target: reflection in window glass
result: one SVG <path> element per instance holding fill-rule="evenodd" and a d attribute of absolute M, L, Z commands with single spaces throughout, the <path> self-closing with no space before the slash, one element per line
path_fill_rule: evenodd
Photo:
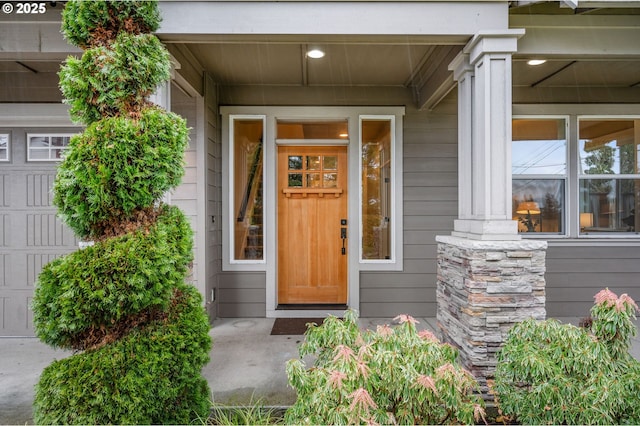
<path fill-rule="evenodd" d="M 337 157 L 335 156 L 325 156 L 324 159 L 324 167 L 323 165 L 324 170 L 337 170 Z"/>
<path fill-rule="evenodd" d="M 391 207 L 391 121 L 387 119 L 363 119 L 361 125 L 362 143 L 361 147 L 362 163 L 362 203 L 361 207 L 362 217 L 362 259 L 391 259 L 390 221 Z"/>
<path fill-rule="evenodd" d="M 512 210 L 514 215 L 513 219 L 518 221 L 518 231 L 523 233 L 536 232 L 559 234 L 564 234 L 564 216 L 565 206 L 564 179 L 517 179 L 513 178 L 513 201 Z"/>
<path fill-rule="evenodd" d="M 640 179 L 580 179 L 580 186 L 580 229 L 583 233 L 606 232 L 638 232 L 640 228 L 636 214 L 637 201 L 640 190 Z"/>
<path fill-rule="evenodd" d="M 289 156 L 288 159 L 288 166 L 289 170 L 302 170 L 302 157 L 300 156 Z"/>
<path fill-rule="evenodd" d="M 288 186 L 291 187 L 302 187 L 302 176 L 304 176 L 300 173 L 289 173 L 288 178 Z"/>
<path fill-rule="evenodd" d="M 233 193 L 235 222 L 234 237 L 234 260 L 263 260 L 263 203 L 262 199 L 263 189 L 263 120 L 259 118 L 235 118 L 233 122 Z"/>
<path fill-rule="evenodd" d="M 579 120 L 580 192 L 580 233 L 640 232 L 640 222 L 635 215 L 640 205 L 640 171 L 638 158 L 640 154 L 640 120 L 624 119 L 606 120 Z"/>
<path fill-rule="evenodd" d="M 567 168 L 567 141 L 565 133 L 565 121 L 561 119 L 514 119 L 512 125 L 512 174 L 517 175 L 523 174 L 530 175 L 550 174 L 557 175 L 565 175 Z"/>
<path fill-rule="evenodd" d="M 338 176 L 337 173 L 324 173 L 324 179 L 323 186 L 326 188 L 336 188 L 337 186 L 337 180 Z"/>
<path fill-rule="evenodd" d="M 518 221 L 518 232 L 525 233 L 565 234 L 565 193 L 567 166 L 567 150 L 566 123 L 564 119 L 525 119 L 513 119 L 512 126 L 512 209 L 513 219 Z"/>
<path fill-rule="evenodd" d="M 0 161 L 8 161 L 9 159 L 9 134 L 0 134 Z"/>
<path fill-rule="evenodd" d="M 310 173 L 308 174 L 307 175 L 307 187 L 310 188 L 320 188 L 322 185 L 322 181 L 320 177 L 320 173 Z"/>
<path fill-rule="evenodd" d="M 321 163 L 320 156 L 307 156 L 307 169 L 310 170 L 321 170 Z"/>
<path fill-rule="evenodd" d="M 27 135 L 28 154 L 27 155 L 28 161 L 58 161 L 62 160 L 64 152 L 67 148 L 71 139 L 72 134 L 39 135 L 31 135 Z"/>

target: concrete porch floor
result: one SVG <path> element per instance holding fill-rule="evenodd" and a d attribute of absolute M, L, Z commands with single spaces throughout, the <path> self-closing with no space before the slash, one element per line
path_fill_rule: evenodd
<path fill-rule="evenodd" d="M 298 356 L 297 345 L 303 341 L 303 336 L 271 336 L 270 331 L 274 320 L 266 318 L 236 318 L 216 320 L 210 334 L 214 341 L 210 362 L 202 369 L 212 391 L 212 398 L 215 402 L 231 405 L 238 405 L 259 401 L 264 405 L 283 406 L 292 404 L 295 400 L 295 392 L 288 386 L 285 371 L 285 362 Z M 0 424 L 33 424 L 32 407 L 35 386 L 43 369 L 54 360 L 68 356 L 70 352 L 52 349 L 35 338 L 0 338 Z M 393 323 L 389 318 L 365 318 L 360 320 L 361 327 L 374 329 L 377 325 Z M 436 318 L 417 318 L 420 322 L 419 327 L 436 331 Z M 632 346 L 632 355 L 640 360 L 640 336 L 635 336 Z M 577 324 L 580 318 L 557 318 L 563 322 Z"/>

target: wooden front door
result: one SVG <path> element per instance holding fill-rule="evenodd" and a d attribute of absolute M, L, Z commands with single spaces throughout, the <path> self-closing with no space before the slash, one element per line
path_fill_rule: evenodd
<path fill-rule="evenodd" d="M 347 165 L 347 146 L 278 146 L 278 304 L 346 304 L 347 300 Z"/>

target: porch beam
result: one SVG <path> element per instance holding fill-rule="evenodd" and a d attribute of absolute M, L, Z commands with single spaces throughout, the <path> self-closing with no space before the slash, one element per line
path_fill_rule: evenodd
<path fill-rule="evenodd" d="M 526 33 L 518 42 L 517 57 L 543 56 L 547 58 L 580 58 L 585 59 L 594 58 L 598 59 L 631 58 L 640 58 L 640 49 L 637 42 L 640 38 L 640 27 L 637 15 L 620 15 L 596 16 L 580 15 L 576 16 L 528 15 L 512 15 L 509 19 L 511 28 L 526 28 Z"/>
<path fill-rule="evenodd" d="M 425 1 L 403 2 L 401 7 L 394 1 L 359 2 L 355 1 L 222 1 L 211 2 L 175 1 L 160 1 L 160 8 L 163 19 L 158 33 L 164 35 L 189 33 L 194 35 L 201 34 L 213 35 L 217 34 L 240 35 L 244 34 L 283 35 L 330 35 L 334 34 L 351 35 L 456 35 L 465 34 L 470 36 L 485 28 L 507 29 L 508 25 L 508 9 L 503 1 Z"/>

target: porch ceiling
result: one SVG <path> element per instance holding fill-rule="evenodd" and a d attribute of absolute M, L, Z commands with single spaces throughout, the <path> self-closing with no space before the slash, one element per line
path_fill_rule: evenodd
<path fill-rule="evenodd" d="M 159 35 L 184 66 L 180 73 L 192 71 L 192 81 L 201 80 L 200 73 L 208 71 L 221 86 L 310 87 L 372 87 L 405 88 L 411 92 L 418 108 L 431 108 L 454 87 L 452 75 L 446 67 L 468 41 L 468 37 L 457 35 L 424 36 L 374 35 L 260 35 L 240 34 L 230 35 L 182 34 L 164 34 Z M 572 9 L 558 6 L 556 2 L 522 2 L 512 2 L 510 10 L 510 27 L 527 29 L 527 33 L 519 42 L 519 52 L 514 55 L 513 68 L 514 102 L 640 102 L 640 56 L 634 36 L 640 27 L 640 8 L 606 8 Z M 70 51 L 60 48 L 54 53 L 0 52 L 0 80 L 5 88 L 0 91 L 0 102 L 17 102 L 15 85 L 47 88 L 53 101 L 60 62 Z M 323 59 L 306 58 L 305 52 L 312 47 L 320 47 L 327 53 Z M 579 46 L 576 52 L 557 50 L 558 41 L 574 37 L 567 46 Z M 534 67 L 527 65 L 526 60 L 546 54 L 547 63 Z M 599 32 L 587 41 L 575 40 L 595 25 Z M 568 19 L 566 15 L 578 15 L 578 21 Z M 603 44 L 589 51 L 589 45 Z M 600 36 L 612 33 L 610 38 Z"/>

